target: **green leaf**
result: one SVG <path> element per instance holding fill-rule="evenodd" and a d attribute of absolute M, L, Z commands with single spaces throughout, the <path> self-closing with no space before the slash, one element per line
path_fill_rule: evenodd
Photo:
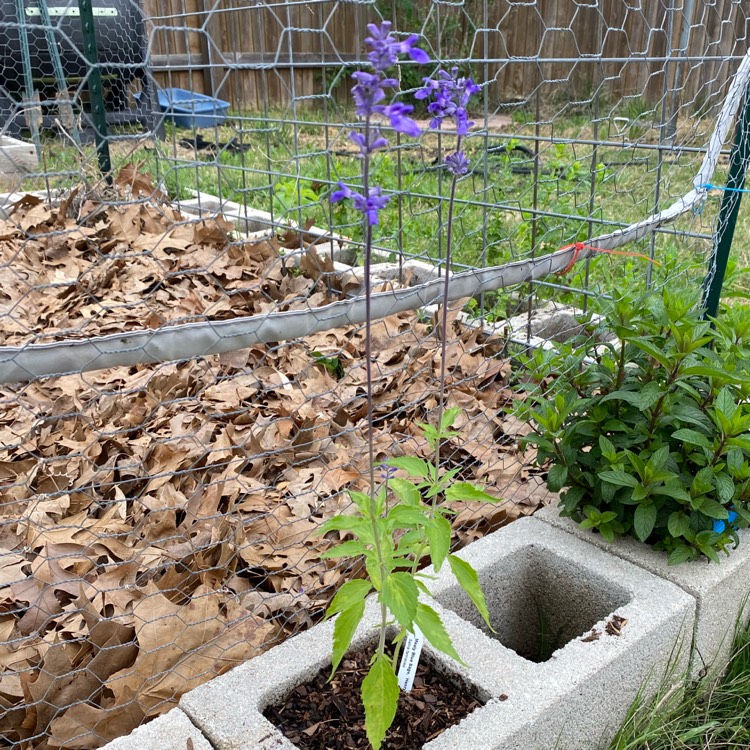
<path fill-rule="evenodd" d="M 568 475 L 568 468 L 562 464 L 556 464 L 548 471 L 547 482 L 548 489 L 552 492 L 559 492 L 565 485 Z"/>
<path fill-rule="evenodd" d="M 323 535 L 331 531 L 339 531 L 337 530 L 351 531 L 356 529 L 363 524 L 364 520 L 361 516 L 343 515 L 338 515 L 331 518 L 320 526 L 317 533 Z"/>
<path fill-rule="evenodd" d="M 672 438 L 678 441 L 710 449 L 711 445 L 707 437 L 697 431 L 685 428 L 677 430 L 672 434 Z"/>
<path fill-rule="evenodd" d="M 635 488 L 639 483 L 637 478 L 621 470 L 602 471 L 597 475 L 599 479 L 610 484 Z"/>
<path fill-rule="evenodd" d="M 444 626 L 437 612 L 425 604 L 419 602 L 415 622 L 431 645 L 439 651 L 446 654 L 464 666 L 468 666 L 463 661 L 458 654 L 453 645 L 451 639 Z"/>
<path fill-rule="evenodd" d="M 357 506 L 363 514 L 368 515 L 370 506 L 370 497 L 368 494 L 354 490 L 348 490 L 347 492 L 351 499 Z"/>
<path fill-rule="evenodd" d="M 670 514 L 668 521 L 668 530 L 670 535 L 674 537 L 680 537 L 685 535 L 690 528 L 690 519 L 683 513 L 677 511 Z"/>
<path fill-rule="evenodd" d="M 404 456 L 387 460 L 387 464 L 403 470 L 411 476 L 427 479 L 431 478 L 435 468 L 424 460 L 413 456 Z"/>
<path fill-rule="evenodd" d="M 381 594 L 381 599 L 402 627 L 411 632 L 413 628 L 413 623 L 416 612 L 419 593 L 416 583 L 410 574 L 405 572 L 395 572 L 387 575 L 383 583 Z"/>
<path fill-rule="evenodd" d="M 417 506 L 421 503 L 421 496 L 418 488 L 409 480 L 394 477 L 388 480 L 388 485 L 402 502 L 408 505 Z"/>
<path fill-rule="evenodd" d="M 387 517 L 388 521 L 388 527 L 391 529 L 397 528 L 402 529 L 417 528 L 424 525 L 428 522 L 428 517 L 422 509 L 409 505 L 402 505 L 398 504 L 393 506 L 389 512 Z"/>
<path fill-rule="evenodd" d="M 599 444 L 600 450 L 604 458 L 611 463 L 614 463 L 617 459 L 617 452 L 612 442 L 604 435 L 599 435 Z"/>
<path fill-rule="evenodd" d="M 675 547 L 670 554 L 668 558 L 668 565 L 676 565 L 693 559 L 695 555 L 692 548 L 686 545 L 682 544 Z"/>
<path fill-rule="evenodd" d="M 636 391 L 626 391 L 622 390 L 614 391 L 601 398 L 602 403 L 613 400 L 626 401 L 642 411 L 649 409 L 657 402 L 660 396 L 659 389 L 651 384 L 646 384 L 648 385 Z"/>
<path fill-rule="evenodd" d="M 715 479 L 717 490 L 720 500 L 724 503 L 731 503 L 734 498 L 735 488 L 735 484 L 731 477 L 727 474 L 723 472 L 715 475 Z"/>
<path fill-rule="evenodd" d="M 636 534 L 640 541 L 645 542 L 653 530 L 657 517 L 657 509 L 655 505 L 650 504 L 648 505 L 638 505 L 634 515 L 634 529 Z"/>
<path fill-rule="evenodd" d="M 394 720 L 397 708 L 399 695 L 398 681 L 389 657 L 382 655 L 377 655 L 367 675 L 362 683 L 362 697 L 365 713 L 365 722 L 366 734 L 373 750 L 379 750 L 387 732 Z"/>
<path fill-rule="evenodd" d="M 446 488 L 445 493 L 446 500 L 453 502 L 454 501 L 474 502 L 475 501 L 496 503 L 500 501 L 499 498 L 494 497 L 485 492 L 480 488 L 468 482 L 457 482 Z"/>
<path fill-rule="evenodd" d="M 669 497 L 686 502 L 690 502 L 691 498 L 690 494 L 683 488 L 681 484 L 672 483 L 654 488 L 651 489 L 652 494 Z"/>
<path fill-rule="evenodd" d="M 470 598 L 487 625 L 493 633 L 494 631 L 490 623 L 490 617 L 485 598 L 480 585 L 478 575 L 471 565 L 455 555 L 449 555 L 448 559 L 452 571 L 458 583 Z"/>
<path fill-rule="evenodd" d="M 731 391 L 727 388 L 723 388 L 719 393 L 714 403 L 716 409 L 727 421 L 731 421 L 739 408 L 732 395 Z"/>
<path fill-rule="evenodd" d="M 431 521 L 426 529 L 430 545 L 430 552 L 431 560 L 436 572 L 439 571 L 449 552 L 452 532 L 452 528 L 450 522 L 445 518 L 441 516 L 436 516 Z"/>
<path fill-rule="evenodd" d="M 372 589 L 371 583 L 367 580 L 355 579 L 343 584 L 339 589 L 333 599 L 326 612 L 326 618 L 351 607 L 365 599 Z"/>
<path fill-rule="evenodd" d="M 334 623 L 332 666 L 331 677 L 334 674 L 350 645 L 351 641 L 364 614 L 365 606 L 364 599 L 354 604 L 349 608 L 340 613 Z"/>
<path fill-rule="evenodd" d="M 346 541 L 330 549 L 325 551 L 320 555 L 320 559 L 338 559 L 346 557 L 354 557 L 365 554 L 368 551 L 366 547 L 359 539 Z"/>
<path fill-rule="evenodd" d="M 668 354 L 654 344 L 647 340 L 642 338 L 634 338 L 630 342 L 650 356 L 667 369 L 671 369 L 673 364 Z"/>
<path fill-rule="evenodd" d="M 452 426 L 458 416 L 462 411 L 460 407 L 452 407 L 445 410 L 442 416 L 440 424 L 440 431 L 443 432 Z"/>
<path fill-rule="evenodd" d="M 700 512 L 709 517 L 720 520 L 724 520 L 728 518 L 728 512 L 725 506 L 715 500 L 708 498 L 704 498 L 699 507 Z"/>

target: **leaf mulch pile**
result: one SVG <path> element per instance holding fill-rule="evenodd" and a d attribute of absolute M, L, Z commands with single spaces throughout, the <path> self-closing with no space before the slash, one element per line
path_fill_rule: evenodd
<path fill-rule="evenodd" d="M 360 651 L 344 659 L 330 682 L 330 667 L 326 667 L 310 680 L 292 690 L 280 704 L 267 707 L 263 713 L 291 742 L 302 750 L 366 750 L 370 747 L 365 733 L 364 714 L 360 691 L 374 649 Z M 451 677 L 433 667 L 428 657 L 423 657 L 418 664 L 412 692 L 401 692 L 395 719 L 381 747 L 385 750 L 416 750 L 484 704 L 475 688 L 455 676 Z"/>
<path fill-rule="evenodd" d="M 0 745 L 26 749 L 99 747 L 174 706 L 180 695 L 319 620 L 338 584 L 358 571 L 319 558 L 339 534 L 315 535 L 320 523 L 348 507 L 346 488 L 366 489 L 366 388 L 363 329 L 355 326 L 315 334 L 303 340 L 255 346 L 236 352 L 175 363 L 115 368 L 0 387 Z M 157 196 L 146 179 L 132 170 L 118 181 L 119 199 L 104 201 L 72 191 L 57 209 L 26 196 L 0 224 L 0 308 L 6 345 L 109 333 L 190 320 L 222 319 L 274 310 L 313 308 L 344 297 L 351 283 L 309 247 L 298 270 L 281 252 L 289 239 L 232 240 L 228 221 L 185 218 Z M 495 505 L 462 504 L 455 508 L 455 541 L 458 547 L 539 506 L 541 483 L 515 445 L 525 426 L 502 412 L 510 399 L 508 362 L 500 357 L 503 344 L 452 322 L 448 350 L 449 405 L 461 406 L 461 439 L 444 446 L 445 466 L 462 466 L 462 478 L 478 480 L 503 501 Z M 373 324 L 375 432 L 376 459 L 407 454 L 429 457 L 428 447 L 414 423 L 434 419 L 440 355 L 432 325 L 414 313 L 403 313 Z"/>

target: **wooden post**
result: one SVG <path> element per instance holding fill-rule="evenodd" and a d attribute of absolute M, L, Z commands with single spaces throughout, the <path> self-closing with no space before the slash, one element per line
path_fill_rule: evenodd
<path fill-rule="evenodd" d="M 220 4 L 222 0 L 199 0 L 204 19 L 201 27 L 200 42 L 205 92 L 214 97 L 220 97 L 220 91 L 224 84 L 222 72 L 217 67 L 219 56 L 216 55 L 217 41 L 221 41 L 220 34 L 216 34 L 220 30 L 219 19 L 214 12 L 215 8 Z M 222 49 L 220 44 L 217 49 Z"/>

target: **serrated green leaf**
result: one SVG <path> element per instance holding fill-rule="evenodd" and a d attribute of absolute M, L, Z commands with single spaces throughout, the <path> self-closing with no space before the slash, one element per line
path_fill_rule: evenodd
<path fill-rule="evenodd" d="M 450 547 L 452 532 L 452 528 L 450 522 L 444 517 L 437 515 L 431 521 L 426 529 L 427 534 L 430 545 L 430 553 L 431 561 L 437 573 L 439 571 L 448 554 Z"/>
<path fill-rule="evenodd" d="M 490 630 L 494 631 L 490 623 L 490 617 L 485 598 L 480 585 L 478 575 L 471 565 L 455 555 L 449 555 L 448 558 L 451 569 L 458 583 L 470 598 Z"/>
<path fill-rule="evenodd" d="M 706 436 L 694 430 L 684 428 L 675 431 L 672 435 L 672 438 L 681 442 L 699 446 L 707 449 L 711 449 L 711 444 Z"/>
<path fill-rule="evenodd" d="M 640 410 L 644 411 L 650 408 L 659 400 L 660 394 L 658 388 L 651 385 L 652 384 L 646 384 L 651 387 L 644 387 L 636 391 L 626 391 L 622 390 L 614 391 L 601 398 L 602 403 L 613 400 L 618 400 L 628 402 Z"/>
<path fill-rule="evenodd" d="M 673 363 L 671 361 L 668 353 L 667 353 L 651 342 L 643 338 L 633 338 L 630 342 L 638 348 L 642 350 L 667 369 L 671 369 Z"/>
<path fill-rule="evenodd" d="M 723 388 L 719 393 L 714 403 L 716 409 L 727 421 L 731 421 L 739 408 L 731 392 L 728 388 Z"/>
<path fill-rule="evenodd" d="M 564 487 L 568 477 L 568 467 L 562 464 L 556 464 L 548 471 L 547 482 L 548 489 L 553 492 L 559 492 Z"/>
<path fill-rule="evenodd" d="M 409 480 L 393 477 L 388 482 L 389 487 L 403 503 L 414 506 L 418 506 L 421 501 L 421 495 L 419 489 Z"/>
<path fill-rule="evenodd" d="M 351 607 L 365 599 L 372 589 L 371 583 L 367 580 L 353 579 L 343 584 L 338 590 L 331 603 L 326 611 L 326 618 Z"/>
<path fill-rule="evenodd" d="M 387 575 L 383 583 L 381 594 L 381 600 L 387 607 L 402 627 L 411 632 L 413 627 L 413 623 L 416 612 L 419 593 L 417 586 L 412 576 L 405 572 L 394 572 Z"/>
<path fill-rule="evenodd" d="M 403 470 L 411 476 L 427 479 L 431 479 L 434 468 L 424 460 L 413 456 L 404 456 L 387 460 L 387 464 Z"/>
<path fill-rule="evenodd" d="M 604 435 L 599 435 L 599 444 L 600 450 L 605 459 L 606 459 L 611 463 L 617 461 L 617 452 L 613 443 Z"/>
<path fill-rule="evenodd" d="M 348 490 L 347 493 L 351 499 L 357 506 L 363 514 L 369 514 L 370 498 L 368 494 L 355 490 Z"/>
<path fill-rule="evenodd" d="M 435 649 L 446 654 L 464 666 L 468 666 L 463 661 L 458 654 L 453 645 L 451 639 L 444 626 L 437 612 L 425 604 L 419 603 L 415 620 L 416 625 L 419 627 L 425 637 Z"/>
<path fill-rule="evenodd" d="M 336 619 L 334 625 L 332 667 L 331 677 L 334 674 L 350 645 L 351 641 L 364 614 L 365 606 L 364 599 L 354 604 L 349 608 L 341 612 Z"/>
<path fill-rule="evenodd" d="M 707 557 L 712 561 L 718 564 L 721 562 L 719 557 L 716 551 L 712 546 L 708 545 L 699 545 L 699 550 Z"/>
<path fill-rule="evenodd" d="M 652 489 L 652 494 L 670 497 L 679 500 L 686 502 L 689 502 L 691 498 L 690 494 L 680 485 L 674 483 L 657 487 Z"/>
<path fill-rule="evenodd" d="M 717 490 L 720 500 L 724 503 L 731 503 L 734 498 L 735 488 L 735 484 L 731 477 L 722 471 L 714 477 L 716 484 Z"/>
<path fill-rule="evenodd" d="M 379 750 L 387 732 L 394 720 L 397 708 L 399 695 L 398 681 L 390 660 L 384 655 L 378 655 L 374 660 L 367 675 L 362 683 L 362 697 L 365 713 L 365 722 L 366 734 L 373 750 Z"/>
<path fill-rule="evenodd" d="M 710 498 L 703 498 L 699 508 L 700 512 L 709 517 L 720 520 L 724 520 L 728 518 L 728 511 L 726 507 L 720 503 Z"/>
<path fill-rule="evenodd" d="M 480 488 L 468 482 L 457 482 L 446 488 L 445 493 L 446 500 L 451 501 L 478 502 L 491 502 L 495 503 L 501 501 L 485 492 Z"/>
<path fill-rule="evenodd" d="M 668 523 L 668 530 L 670 535 L 674 537 L 680 537 L 685 535 L 690 528 L 690 520 L 686 515 L 680 512 L 674 512 L 669 516 Z"/>
<path fill-rule="evenodd" d="M 653 530 L 657 517 L 657 509 L 655 505 L 650 504 L 648 505 L 638 505 L 634 514 L 634 529 L 637 536 L 640 541 L 645 542 Z"/>
<path fill-rule="evenodd" d="M 618 486 L 622 486 L 634 488 L 639 484 L 637 478 L 621 470 L 611 470 L 609 471 L 604 471 L 597 474 L 598 478 L 603 481 Z"/>

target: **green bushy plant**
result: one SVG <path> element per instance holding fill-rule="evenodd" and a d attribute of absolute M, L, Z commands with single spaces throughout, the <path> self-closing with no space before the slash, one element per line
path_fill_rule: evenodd
<path fill-rule="evenodd" d="M 691 295 L 666 292 L 643 300 L 616 299 L 602 325 L 601 334 L 617 337 L 607 344 L 592 339 L 582 345 L 562 347 L 558 353 L 538 352 L 526 364 L 537 380 L 518 408 L 536 430 L 525 441 L 537 445 L 537 461 L 548 468 L 548 489 L 561 492 L 562 515 L 575 519 L 582 527 L 595 529 L 609 540 L 626 533 L 669 553 L 670 565 L 704 556 L 718 562 L 719 554 L 738 542 L 737 530 L 750 524 L 750 350 L 747 345 L 750 328 L 750 310 L 740 307 L 728 308 L 716 322 L 702 320 Z"/>

